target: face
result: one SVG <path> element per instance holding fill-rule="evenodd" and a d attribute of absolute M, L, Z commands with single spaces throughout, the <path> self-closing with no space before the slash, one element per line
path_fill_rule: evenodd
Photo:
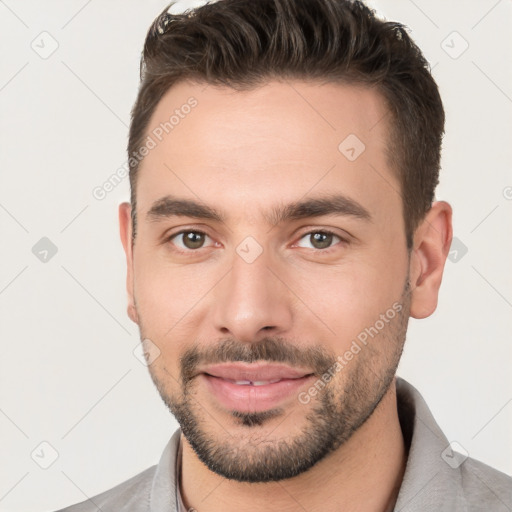
<path fill-rule="evenodd" d="M 158 104 L 147 133 L 156 143 L 142 161 L 137 184 L 137 233 L 133 247 L 127 247 L 129 292 L 132 318 L 139 324 L 142 339 L 147 340 L 150 374 L 162 397 L 179 422 L 186 439 L 198 456 L 212 471 L 235 480 L 257 482 L 289 478 L 307 470 L 346 441 L 368 419 L 392 383 L 405 338 L 410 308 L 409 268 L 399 183 L 387 163 L 388 128 L 384 103 L 375 90 L 336 84 L 296 83 L 271 82 L 255 90 L 243 92 L 184 82 L 173 87 Z M 125 205 L 124 220 L 129 240 L 129 213 Z"/>

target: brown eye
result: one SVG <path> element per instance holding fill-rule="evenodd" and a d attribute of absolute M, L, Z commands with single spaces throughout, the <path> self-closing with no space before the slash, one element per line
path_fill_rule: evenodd
<path fill-rule="evenodd" d="M 186 247 L 190 249 L 196 249 L 201 247 L 204 243 L 205 239 L 205 235 L 202 233 L 190 232 L 186 232 L 188 233 L 184 233 L 183 242 Z"/>
<path fill-rule="evenodd" d="M 179 233 L 178 233 L 171 237 L 170 241 L 179 248 L 183 250 L 190 250 L 199 249 L 204 246 L 206 241 L 209 237 L 204 233 L 197 231 L 184 231 Z"/>
<path fill-rule="evenodd" d="M 301 247 L 311 248 L 320 250 L 329 248 L 333 245 L 341 240 L 341 238 L 334 234 L 326 231 L 319 231 L 315 232 L 311 232 L 304 235 L 301 239 L 298 244 Z"/>
<path fill-rule="evenodd" d="M 310 235 L 310 241 L 313 246 L 317 249 L 324 249 L 330 247 L 333 239 L 333 235 L 326 233 L 315 233 Z"/>

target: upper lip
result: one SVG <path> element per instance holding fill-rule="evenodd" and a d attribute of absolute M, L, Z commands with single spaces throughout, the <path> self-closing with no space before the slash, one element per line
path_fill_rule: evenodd
<path fill-rule="evenodd" d="M 235 381 L 269 381 L 285 379 L 297 379 L 312 374 L 313 372 L 298 368 L 294 368 L 283 364 L 255 363 L 250 363 L 235 362 L 231 363 L 224 363 L 207 366 L 201 369 L 200 373 L 204 373 L 212 376 Z"/>

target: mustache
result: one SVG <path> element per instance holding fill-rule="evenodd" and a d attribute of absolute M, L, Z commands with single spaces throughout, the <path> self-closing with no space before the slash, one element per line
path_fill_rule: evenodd
<path fill-rule="evenodd" d="M 313 374 L 320 376 L 336 363 L 336 356 L 328 352 L 322 347 L 317 346 L 301 348 L 280 337 L 266 337 L 255 343 L 245 342 L 240 342 L 232 338 L 223 340 L 215 345 L 205 347 L 197 345 L 185 351 L 180 360 L 181 375 L 184 385 L 197 375 L 197 366 L 203 365 L 232 362 L 238 362 L 253 363 L 259 361 L 284 363 L 294 367 L 305 367 L 311 369 Z"/>

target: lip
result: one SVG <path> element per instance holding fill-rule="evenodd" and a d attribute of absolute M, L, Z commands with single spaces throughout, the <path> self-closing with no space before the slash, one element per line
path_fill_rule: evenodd
<path fill-rule="evenodd" d="M 208 366 L 199 371 L 206 374 L 228 380 L 237 381 L 247 380 L 250 381 L 266 381 L 286 379 L 295 379 L 303 377 L 314 372 L 298 368 L 294 368 L 284 364 L 254 363 L 232 362 Z"/>
<path fill-rule="evenodd" d="M 202 369 L 199 377 L 205 384 L 208 390 L 224 408 L 231 411 L 248 412 L 261 412 L 278 407 L 289 398 L 297 395 L 299 389 L 315 376 L 312 372 L 279 364 L 257 363 L 240 363 L 225 363 L 206 367 Z"/>

